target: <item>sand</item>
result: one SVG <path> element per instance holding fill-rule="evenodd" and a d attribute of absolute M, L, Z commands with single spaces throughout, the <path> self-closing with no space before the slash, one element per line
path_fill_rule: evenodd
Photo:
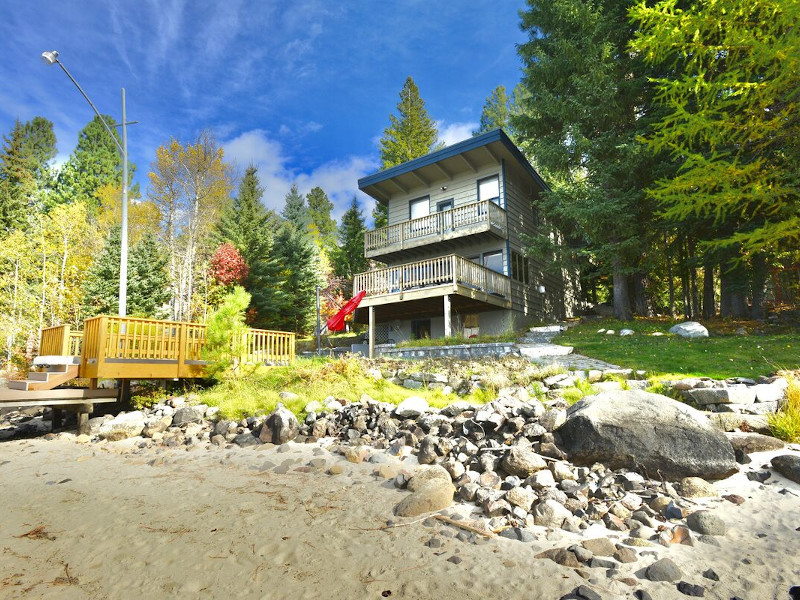
<path fill-rule="evenodd" d="M 241 448 L 225 449 L 136 449 L 136 440 L 98 444 L 79 444 L 67 433 L 56 439 L 11 440 L 0 443 L 0 547 L 0 598 L 275 598 L 312 599 L 317 598 L 556 599 L 585 583 L 605 598 L 632 598 L 636 589 L 647 589 L 655 599 L 684 598 L 673 583 L 654 583 L 636 577 L 658 557 L 669 556 L 681 566 L 686 581 L 706 586 L 706 598 L 786 599 L 789 586 L 800 585 L 800 487 L 776 474 L 764 485 L 749 481 L 743 473 L 715 484 L 720 493 L 737 493 L 747 500 L 740 507 L 721 499 L 703 501 L 729 524 L 729 534 L 718 538 L 721 548 L 706 544 L 639 549 L 639 561 L 623 567 L 618 575 L 638 578 L 635 586 L 607 579 L 604 569 L 583 569 L 590 581 L 573 570 L 532 556 L 546 548 L 568 546 L 580 537 L 561 531 L 550 532 L 538 527 L 539 541 L 526 544 L 496 537 L 476 545 L 454 539 L 459 530 L 439 522 L 432 526 L 417 519 L 394 519 L 391 509 L 407 494 L 374 474 L 376 464 L 350 464 L 318 447 L 325 444 L 289 445 L 290 450 Z M 343 474 L 297 471 L 315 457 L 343 467 Z M 586 537 L 606 535 L 621 539 L 626 536 L 594 525 Z M 767 463 L 775 453 L 753 454 L 752 469 Z M 701 573 L 711 567 L 720 577 L 719 583 L 703 578 Z M 468 515 L 474 507 L 456 504 L 450 511 Z M 443 541 L 442 547 L 428 547 L 424 543 L 435 536 Z M 388 519 L 410 525 L 382 530 Z M 273 468 L 286 463 L 288 471 L 280 475 Z"/>

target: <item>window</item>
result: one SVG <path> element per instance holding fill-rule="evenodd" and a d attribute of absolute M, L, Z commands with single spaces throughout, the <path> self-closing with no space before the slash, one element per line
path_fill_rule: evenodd
<path fill-rule="evenodd" d="M 496 204 L 500 205 L 500 198 L 499 177 L 497 175 L 485 178 L 478 181 L 478 200 L 481 201 L 488 200 Z"/>
<path fill-rule="evenodd" d="M 420 319 L 418 320 L 412 320 L 411 324 L 412 332 L 412 339 L 430 339 L 431 335 L 431 319 Z"/>
<path fill-rule="evenodd" d="M 503 255 L 502 251 L 496 251 L 494 252 L 488 252 L 483 254 L 483 266 L 498 273 L 504 274 L 503 263 Z"/>
<path fill-rule="evenodd" d="M 450 199 L 438 202 L 437 205 L 437 212 L 442 212 L 453 209 L 454 201 L 451 197 Z"/>
<path fill-rule="evenodd" d="M 429 208 L 430 202 L 428 196 L 410 201 L 409 206 L 409 219 L 415 219 L 427 216 L 429 215 Z"/>
<path fill-rule="evenodd" d="M 528 258 L 515 251 L 511 251 L 511 265 L 512 279 L 525 284 L 528 284 L 530 279 L 529 272 L 529 262 Z"/>

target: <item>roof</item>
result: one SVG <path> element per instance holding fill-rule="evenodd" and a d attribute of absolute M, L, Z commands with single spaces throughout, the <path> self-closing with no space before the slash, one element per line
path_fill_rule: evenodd
<path fill-rule="evenodd" d="M 382 200 L 376 186 L 389 180 L 395 180 L 407 174 L 461 155 L 465 155 L 478 149 L 491 147 L 502 150 L 503 157 L 512 159 L 543 189 L 549 189 L 547 185 L 518 148 L 502 129 L 495 129 L 452 145 L 418 158 L 364 177 L 358 180 L 359 189 L 369 194 L 377 199 Z"/>

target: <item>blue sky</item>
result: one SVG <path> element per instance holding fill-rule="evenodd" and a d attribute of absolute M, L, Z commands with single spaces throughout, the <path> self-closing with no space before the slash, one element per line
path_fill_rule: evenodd
<path fill-rule="evenodd" d="M 57 66 L 48 67 L 40 60 L 41 51 L 53 49 L 101 111 L 120 119 L 120 87 L 126 87 L 128 119 L 140 121 L 129 129 L 129 153 L 137 168 L 135 181 L 146 191 L 147 173 L 158 146 L 173 137 L 188 142 L 203 128 L 211 128 L 241 170 L 252 161 L 259 169 L 267 205 L 278 210 L 293 180 L 303 192 L 318 184 L 331 195 L 339 216 L 357 188 L 357 179 L 378 169 L 378 142 L 407 75 L 413 76 L 444 141 L 451 144 L 467 137 L 477 125 L 484 100 L 500 83 L 510 90 L 520 79 L 520 64 L 515 45 L 525 41 L 517 16 L 525 0 L 283 1 L 276 0 L 211 2 L 178 0 L 25 2 L 0 0 L 0 132 L 8 134 L 16 117 L 24 121 L 40 114 L 54 122 L 61 163 L 76 144 L 78 131 L 92 118 L 92 110 Z M 361 194 L 367 215 L 371 206 Z"/>

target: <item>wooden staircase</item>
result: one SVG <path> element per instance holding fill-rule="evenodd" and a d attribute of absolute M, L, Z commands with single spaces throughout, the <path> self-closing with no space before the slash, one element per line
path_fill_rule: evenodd
<path fill-rule="evenodd" d="M 44 371 L 29 371 L 27 380 L 12 380 L 7 383 L 9 389 L 25 391 L 40 391 L 51 390 L 64 383 L 78 377 L 79 369 L 79 365 L 65 364 L 59 365 L 48 365 Z"/>

